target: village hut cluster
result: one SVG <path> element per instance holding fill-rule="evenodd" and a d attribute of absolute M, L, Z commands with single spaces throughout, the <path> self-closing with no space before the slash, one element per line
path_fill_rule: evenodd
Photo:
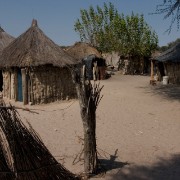
<path fill-rule="evenodd" d="M 162 81 L 165 84 L 171 83 L 172 84 L 180 84 L 180 43 L 179 43 L 175 45 L 175 46 L 160 54 L 155 55 L 151 60 L 151 79 L 154 80 Z M 155 75 L 155 79 L 154 77 Z"/>
<path fill-rule="evenodd" d="M 83 63 L 81 64 L 87 68 L 85 68 L 86 70 L 85 75 L 86 79 L 93 80 L 102 80 L 106 78 L 106 64 L 105 60 L 97 49 L 91 46 L 90 44 L 82 42 L 77 42 L 72 46 L 67 49 L 67 53 L 74 57 L 78 62 Z"/>
<path fill-rule="evenodd" d="M 21 101 L 25 104 L 35 104 L 48 103 L 60 100 L 67 100 L 77 97 L 74 83 L 73 82 L 71 72 L 71 68 L 76 65 L 80 65 L 82 69 L 85 67 L 85 77 L 90 80 L 99 80 L 106 79 L 107 75 L 106 67 L 115 68 L 116 66 L 118 70 L 123 69 L 123 74 L 139 73 L 140 74 L 148 73 L 150 61 L 145 60 L 141 61 L 138 61 L 138 65 L 139 69 L 135 66 L 136 62 L 131 59 L 121 56 L 118 52 L 113 52 L 110 54 L 101 54 L 98 50 L 87 43 L 79 42 L 64 49 L 56 44 L 49 38 L 48 38 L 38 26 L 37 21 L 33 20 L 30 28 L 18 37 L 15 38 L 8 34 L 0 27 L 0 89 L 3 93 L 3 97 L 17 101 Z M 151 61 L 151 79 L 153 79 L 155 74 L 158 80 L 162 81 L 164 77 L 168 77 L 168 83 L 180 83 L 180 57 L 179 52 L 180 48 L 180 44 L 177 44 L 176 46 L 161 54 L 152 58 Z M 133 70 L 128 68 L 133 66 Z"/>
<path fill-rule="evenodd" d="M 71 69 L 74 65 L 79 64 L 83 60 L 93 55 L 91 62 L 92 67 L 91 72 L 93 72 L 94 61 L 95 62 L 103 61 L 99 52 L 94 48 L 86 44 L 80 44 L 80 47 L 76 44 L 66 51 L 56 44 L 49 38 L 44 34 L 42 30 L 38 27 L 37 20 L 33 20 L 30 28 L 25 32 L 15 39 L 9 35 L 2 39 L 6 39 L 6 44 L 1 39 L 3 46 L 1 49 L 0 60 L 0 67 L 2 76 L 0 85 L 3 91 L 3 97 L 17 101 L 21 101 L 25 104 L 35 104 L 48 103 L 60 100 L 67 100 L 71 99 L 76 98 L 75 86 L 72 79 L 71 73 Z M 95 79 L 104 79 L 102 77 Z M 4 31 L 0 33 L 3 35 Z M 96 70 L 97 73 L 97 67 Z"/>

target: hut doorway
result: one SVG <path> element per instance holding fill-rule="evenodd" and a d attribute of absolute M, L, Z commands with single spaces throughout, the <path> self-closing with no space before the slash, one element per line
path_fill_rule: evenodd
<path fill-rule="evenodd" d="M 83 65 L 85 65 L 86 69 L 85 75 L 88 80 L 101 80 L 105 78 L 105 66 L 106 68 L 105 60 L 101 58 L 99 58 L 94 55 L 89 55 L 88 57 L 84 58 L 82 62 L 83 62 Z"/>
<path fill-rule="evenodd" d="M 21 102 L 23 101 L 22 87 L 22 76 L 21 69 L 18 69 L 17 79 L 18 81 L 18 85 L 17 89 L 18 93 L 18 97 L 17 100 Z"/>
<path fill-rule="evenodd" d="M 3 79 L 2 70 L 0 70 L 0 91 L 4 90 L 3 89 Z"/>
<path fill-rule="evenodd" d="M 160 80 L 162 80 L 162 77 L 165 76 L 165 72 L 164 67 L 162 62 L 159 62 L 158 65 L 159 72 L 160 74 L 160 78 L 159 76 Z"/>

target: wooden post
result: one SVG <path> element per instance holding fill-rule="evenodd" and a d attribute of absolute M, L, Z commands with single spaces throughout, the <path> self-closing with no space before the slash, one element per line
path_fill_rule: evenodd
<path fill-rule="evenodd" d="M 15 99 L 15 76 L 14 69 L 11 73 L 11 84 L 10 88 L 11 92 L 11 98 L 9 99 Z"/>
<path fill-rule="evenodd" d="M 14 74 L 15 78 L 14 76 L 14 97 L 15 101 L 18 101 L 18 76 L 17 69 L 15 69 Z"/>
<path fill-rule="evenodd" d="M 84 74 L 80 74 L 81 70 L 77 68 L 72 70 L 72 74 L 73 80 L 75 84 L 80 106 L 80 111 L 83 124 L 84 134 L 84 168 L 85 174 L 87 177 L 96 172 L 97 168 L 97 160 L 96 139 L 96 109 L 101 98 L 100 96 L 100 92 L 102 88 L 102 86 L 100 89 L 98 85 L 93 86 L 89 80 L 85 80 L 84 72 L 85 72 L 84 65 L 82 68 L 82 73 Z"/>
<path fill-rule="evenodd" d="M 23 103 L 24 105 L 28 104 L 28 96 L 27 92 L 28 94 L 27 83 L 26 73 L 25 69 L 21 69 L 22 79 L 22 84 L 23 98 Z"/>
<path fill-rule="evenodd" d="M 8 71 L 8 96 L 7 96 L 10 100 L 11 98 L 11 73 L 12 72 Z"/>
<path fill-rule="evenodd" d="M 6 87 L 7 82 L 6 84 L 7 78 L 7 73 L 4 69 L 3 72 L 3 97 L 7 97 L 6 93 L 6 89 L 5 91 Z"/>
<path fill-rule="evenodd" d="M 151 81 L 155 80 L 154 79 L 154 63 L 152 59 L 151 61 Z"/>
<path fill-rule="evenodd" d="M 93 63 L 93 79 L 95 82 L 98 78 L 97 77 L 97 61 Z"/>
<path fill-rule="evenodd" d="M 151 58 L 151 75 L 150 84 L 152 85 L 156 85 L 156 81 L 154 79 L 154 62 Z"/>

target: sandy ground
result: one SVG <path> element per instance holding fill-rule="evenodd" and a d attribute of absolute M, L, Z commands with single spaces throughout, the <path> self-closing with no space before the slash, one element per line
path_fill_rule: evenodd
<path fill-rule="evenodd" d="M 97 110 L 97 148 L 101 162 L 107 171 L 104 175 L 91 178 L 94 179 L 101 179 L 142 180 L 173 180 L 180 179 L 180 86 L 165 85 L 149 86 L 149 76 L 135 76 L 121 75 L 117 73 L 107 80 L 101 81 L 101 84 L 104 85 L 102 92 L 103 97 Z M 79 173 L 83 172 L 83 167 L 82 162 L 73 165 L 73 161 L 82 148 L 81 142 L 79 139 L 83 137 L 83 129 L 80 114 L 79 104 L 77 100 L 73 100 L 66 102 L 58 102 L 46 105 L 24 106 L 31 109 L 37 113 L 32 113 L 22 110 L 18 110 L 23 121 L 29 121 L 33 127 L 38 133 L 47 147 L 58 161 L 71 171 L 75 173 Z M 15 103 L 11 103 L 23 107 L 21 103 Z"/>

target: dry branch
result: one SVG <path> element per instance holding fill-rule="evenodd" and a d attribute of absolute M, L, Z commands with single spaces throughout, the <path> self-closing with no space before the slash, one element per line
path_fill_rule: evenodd
<path fill-rule="evenodd" d="M 12 109 L 12 107 L 15 109 L 19 109 L 33 113 L 39 114 L 40 113 L 33 111 L 37 109 L 32 109 L 34 110 L 27 108 L 20 107 L 14 106 L 0 106 L 0 109 Z"/>
<path fill-rule="evenodd" d="M 0 122 L 1 142 L 4 155 L 5 153 L 6 162 L 8 162 L 9 169 L 16 175 L 16 179 L 21 180 L 25 180 L 46 179 L 50 179 L 57 180 L 55 179 L 69 180 L 80 179 L 77 177 L 56 161 L 56 160 L 51 154 L 32 127 L 28 128 L 23 124 L 14 107 L 6 107 L 0 108 Z"/>

